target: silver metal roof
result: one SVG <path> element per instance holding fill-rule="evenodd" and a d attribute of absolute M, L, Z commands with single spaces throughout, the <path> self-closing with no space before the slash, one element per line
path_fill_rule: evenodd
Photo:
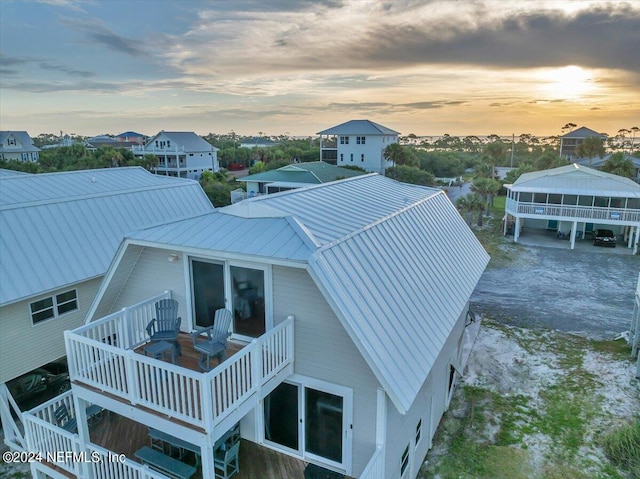
<path fill-rule="evenodd" d="M 0 168 L 0 178 L 14 176 L 21 176 L 30 174 L 30 173 L 13 170 L 8 169 Z"/>
<path fill-rule="evenodd" d="M 369 135 L 399 135 L 398 132 L 369 120 L 352 120 L 319 132 L 316 134 L 323 135 L 356 135 L 360 134 Z"/>
<path fill-rule="evenodd" d="M 292 215 L 299 219 L 318 241 L 323 244 L 342 238 L 348 234 L 416 202 L 427 196 L 439 193 L 442 190 L 401 183 L 374 173 L 366 175 L 314 186 L 306 188 L 253 198 L 246 201 L 264 204 Z"/>
<path fill-rule="evenodd" d="M 159 136 L 164 135 L 177 145 L 184 147 L 185 151 L 218 151 L 218 148 L 216 148 L 194 132 L 161 131 L 149 140 L 145 145 L 150 145 Z"/>
<path fill-rule="evenodd" d="M 35 146 L 33 141 L 29 134 L 25 131 L 0 131 L 0 152 L 4 152 L 8 153 L 13 152 L 37 152 L 42 151 Z M 4 147 L 4 143 L 6 139 L 11 136 L 14 136 L 21 144 L 21 146 L 10 146 L 6 148 Z"/>
<path fill-rule="evenodd" d="M 191 248 L 217 252 L 231 252 L 246 255 L 301 261 L 306 261 L 316 246 L 292 217 L 267 217 L 247 218 L 224 213 L 222 209 L 216 212 L 136 232 L 129 236 L 133 242 L 149 242 L 185 248 Z"/>
<path fill-rule="evenodd" d="M 551 169 L 522 174 L 513 185 L 505 185 L 514 191 L 596 196 L 634 198 L 640 198 L 640 185 L 627 178 L 600 171 L 574 163 L 574 164 Z"/>
<path fill-rule="evenodd" d="M 125 234 L 137 229 L 211 211 L 213 207 L 197 182 L 190 180 L 156 176 L 138 167 L 17 176 L 0 178 L 0 277 L 5 279 L 0 283 L 0 304 L 3 305 L 104 274 Z"/>
<path fill-rule="evenodd" d="M 307 262 L 309 272 L 398 409 L 404 413 L 410 408 L 468 300 L 488 261 L 488 256 L 442 190 L 403 184 L 376 174 L 372 174 L 244 201 L 214 213 L 134 233 L 130 241 L 181 249 L 198 248 Z"/>
<path fill-rule="evenodd" d="M 443 192 L 425 199 L 318 251 L 310 261 L 310 272 L 329 299 L 358 348 L 401 413 L 408 411 L 419 392 L 487 264 L 489 257 Z"/>

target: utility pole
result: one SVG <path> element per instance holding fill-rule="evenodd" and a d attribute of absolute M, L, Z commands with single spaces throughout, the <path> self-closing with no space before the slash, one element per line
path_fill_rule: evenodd
<path fill-rule="evenodd" d="M 515 135 L 516 134 L 512 133 L 512 143 L 511 148 L 510 163 L 510 167 L 513 168 L 514 150 L 514 143 Z"/>

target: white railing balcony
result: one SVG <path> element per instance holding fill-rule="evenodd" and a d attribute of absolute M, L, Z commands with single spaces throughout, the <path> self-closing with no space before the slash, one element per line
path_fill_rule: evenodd
<path fill-rule="evenodd" d="M 287 319 L 252 342 L 208 372 L 204 373 L 145 356 L 134 350 L 147 342 L 146 326 L 153 316 L 153 307 L 156 301 L 170 295 L 165 293 L 71 331 L 65 332 L 65 337 L 70 379 L 74 385 L 85 385 L 108 393 L 135 406 L 141 406 L 158 414 L 181 420 L 190 425 L 211 431 L 228 416 L 242 407 L 247 408 L 260 399 L 261 389 L 275 377 L 281 378 L 293 372 L 294 347 L 293 342 L 293 318 Z"/>
<path fill-rule="evenodd" d="M 140 145 L 132 145 L 132 152 L 135 154 L 151 154 L 155 155 L 160 154 L 170 154 L 185 153 L 185 149 L 183 145 L 179 147 L 175 146 L 162 148 L 158 147 L 156 149 L 155 145 L 148 145 L 144 146 Z"/>
<path fill-rule="evenodd" d="M 230 192 L 231 203 L 233 204 L 246 199 L 258 196 L 263 196 L 263 193 L 259 193 L 253 192 L 248 193 L 239 187 L 238 189 L 234 190 Z"/>
<path fill-rule="evenodd" d="M 608 223 L 627 222 L 640 222 L 640 210 L 610 207 L 576 206 L 571 205 L 521 202 L 508 198 L 506 202 L 506 212 L 512 214 L 523 214 L 531 217 L 540 216 L 551 216 L 559 218 L 576 219 L 589 222 L 605 221 Z"/>
<path fill-rule="evenodd" d="M 371 459 L 360 476 L 360 479 L 384 479 L 384 470 L 385 466 L 384 455 L 384 446 L 378 446 L 375 451 Z"/>
<path fill-rule="evenodd" d="M 115 453 L 90 442 L 83 448 L 78 434 L 63 429 L 55 423 L 54 411 L 64 404 L 68 411 L 73 412 L 73 398 L 71 390 L 23 414 L 23 419 L 27 449 L 34 457 L 38 458 L 36 469 L 46 473 L 52 467 L 61 469 L 79 478 L 83 478 L 88 474 L 92 477 L 98 479 L 166 479 L 166 476 L 132 460 L 119 456 L 120 460 L 114 460 Z"/>

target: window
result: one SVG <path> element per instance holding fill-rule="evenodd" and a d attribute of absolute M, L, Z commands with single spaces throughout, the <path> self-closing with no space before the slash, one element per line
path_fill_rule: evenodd
<path fill-rule="evenodd" d="M 8 146 L 16 146 L 16 139 L 12 137 L 7 140 Z"/>
<path fill-rule="evenodd" d="M 77 290 L 71 290 L 66 292 L 62 293 L 34 302 L 30 304 L 30 309 L 33 325 L 43 321 L 60 316 L 68 312 L 78 309 L 77 294 Z"/>
<path fill-rule="evenodd" d="M 155 147 L 158 148 L 159 147 L 159 143 L 156 139 L 155 143 Z"/>
<path fill-rule="evenodd" d="M 364 154 L 361 154 L 361 162 L 364 162 L 365 158 L 364 159 Z"/>
<path fill-rule="evenodd" d="M 340 136 L 340 144 L 349 144 L 349 137 L 347 136 Z"/>
<path fill-rule="evenodd" d="M 170 141 L 167 141 L 167 148 L 170 148 Z"/>
<path fill-rule="evenodd" d="M 420 419 L 417 424 L 416 428 L 415 439 L 415 444 L 417 448 L 421 438 L 421 431 L 422 423 L 422 419 Z"/>
<path fill-rule="evenodd" d="M 354 156 L 354 155 L 352 152 L 350 155 L 350 161 L 353 162 Z"/>
<path fill-rule="evenodd" d="M 409 446 L 408 444 L 402 455 L 401 462 L 400 476 L 403 478 L 408 476 L 409 454 Z"/>
<path fill-rule="evenodd" d="M 344 162 L 344 155 L 342 152 L 340 155 L 340 162 Z"/>
<path fill-rule="evenodd" d="M 356 144 L 365 144 L 365 138 L 367 137 L 361 136 L 363 137 L 357 136 L 356 139 Z"/>

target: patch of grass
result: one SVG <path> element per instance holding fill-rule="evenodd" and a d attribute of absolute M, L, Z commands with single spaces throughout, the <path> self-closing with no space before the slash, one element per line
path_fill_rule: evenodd
<path fill-rule="evenodd" d="M 595 351 L 611 354 L 615 359 L 622 360 L 632 361 L 631 354 L 631 346 L 624 340 L 601 340 L 585 339 L 589 347 Z"/>
<path fill-rule="evenodd" d="M 613 430 L 602 438 L 601 444 L 608 458 L 616 465 L 630 472 L 632 478 L 640 478 L 640 418 L 632 423 L 623 425 Z"/>

